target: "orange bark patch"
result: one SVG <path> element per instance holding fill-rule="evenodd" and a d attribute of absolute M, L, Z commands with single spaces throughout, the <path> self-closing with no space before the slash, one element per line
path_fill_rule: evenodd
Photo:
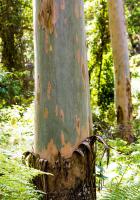
<path fill-rule="evenodd" d="M 74 149 L 73 149 L 72 145 L 68 142 L 69 143 L 65 143 L 63 147 L 62 147 L 60 151 L 61 155 L 65 157 L 66 158 L 70 157 L 71 156 Z"/>
<path fill-rule="evenodd" d="M 64 113 L 62 109 L 60 109 L 59 114 L 60 117 L 63 122 L 64 122 Z"/>
<path fill-rule="evenodd" d="M 38 15 L 39 22 L 43 29 L 48 29 L 46 30 L 50 33 L 52 33 L 54 29 L 53 17 L 54 19 L 54 0 L 42 0 L 40 5 L 40 9 L 39 16 Z"/>
<path fill-rule="evenodd" d="M 54 31 L 54 29 L 56 21 L 55 5 L 54 0 L 41 0 L 40 9 L 38 17 L 39 23 L 41 26 L 45 31 L 45 49 L 46 53 L 51 52 L 52 51 L 52 47 L 53 46 L 49 45 L 49 34 L 52 34 Z"/>
<path fill-rule="evenodd" d="M 60 117 L 60 118 L 64 123 L 64 119 L 65 115 L 64 117 L 64 112 L 60 107 L 59 109 L 58 105 L 56 105 L 55 110 L 56 117 Z"/>
<path fill-rule="evenodd" d="M 44 116 L 47 120 L 48 118 L 48 109 L 46 108 L 45 107 Z"/>
<path fill-rule="evenodd" d="M 62 157 L 68 158 L 71 157 L 71 156 L 73 152 L 83 140 L 87 137 L 89 137 L 89 122 L 88 122 L 81 128 L 81 132 L 80 136 L 78 133 L 75 141 L 75 144 L 71 144 L 70 142 L 66 142 L 65 140 L 65 136 L 62 130 L 60 134 L 60 139 L 62 146 L 59 150 L 54 143 L 54 141 L 55 140 L 51 139 L 47 146 L 47 149 L 44 149 L 44 150 L 40 152 L 35 152 L 38 153 L 39 153 L 41 158 L 47 159 L 49 162 L 53 163 L 55 162 L 58 155 L 58 152 L 60 152 Z M 76 118 L 78 129 L 80 125 L 79 123 L 79 119 L 76 115 Z"/>
<path fill-rule="evenodd" d="M 75 123 L 76 129 L 77 134 L 80 136 L 80 117 L 79 119 L 76 115 L 75 119 Z"/>
<path fill-rule="evenodd" d="M 61 131 L 61 144 L 64 145 L 65 145 L 65 140 L 63 131 Z"/>
<path fill-rule="evenodd" d="M 75 142 L 75 144 L 73 144 L 65 142 L 65 138 L 64 137 L 63 132 L 61 132 L 61 143 L 63 143 L 63 146 L 60 151 L 61 155 L 65 157 L 66 158 L 70 157 L 71 156 L 73 152 L 83 140 L 87 137 L 89 137 L 89 124 L 88 120 L 87 122 L 81 129 L 80 126 L 80 120 L 76 115 L 76 124 L 77 128 L 76 129 L 78 130 L 76 130 L 78 134 L 77 135 Z"/>
<path fill-rule="evenodd" d="M 47 146 L 47 149 L 45 149 L 40 152 L 38 152 L 41 158 L 46 159 L 50 162 L 53 163 L 54 163 L 56 158 L 58 154 L 58 150 L 55 144 L 54 143 L 53 139 L 51 139 Z"/>
<path fill-rule="evenodd" d="M 80 17 L 80 11 L 79 2 L 76 0 L 75 0 L 74 7 L 74 14 L 77 19 L 81 18 Z"/>
<path fill-rule="evenodd" d="M 48 82 L 47 91 L 47 96 L 50 101 L 51 98 L 52 86 L 50 81 Z"/>
<path fill-rule="evenodd" d="M 65 10 L 65 0 L 61 0 L 60 5 L 61 10 Z"/>
<path fill-rule="evenodd" d="M 49 144 L 48 145 L 47 149 L 49 154 L 56 155 L 58 151 L 56 145 L 54 143 L 53 139 L 51 139 Z"/>

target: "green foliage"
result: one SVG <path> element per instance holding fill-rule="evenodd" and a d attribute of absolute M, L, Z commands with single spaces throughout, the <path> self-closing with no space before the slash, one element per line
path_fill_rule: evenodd
<path fill-rule="evenodd" d="M 99 194 L 98 192 L 99 199 L 104 200 L 133 200 L 131 199 L 139 200 L 140 198 L 140 162 L 139 164 L 140 156 L 140 140 L 139 140 L 134 144 L 129 145 L 125 142 L 119 139 L 115 139 L 117 140 L 110 140 L 108 141 L 109 145 L 113 148 L 111 150 L 110 163 L 108 167 L 103 167 L 104 171 L 104 175 L 107 177 L 104 182 L 104 185 L 101 192 Z"/>
<path fill-rule="evenodd" d="M 41 197 L 41 193 L 40 192 L 36 190 L 31 181 L 34 176 L 38 175 L 39 172 L 28 167 L 26 167 L 20 163 L 21 162 L 13 157 L 9 156 L 8 152 L 7 152 L 4 150 L 0 149 L 0 199 L 5 200 L 28 200 L 26 199 L 36 200 L 40 198 Z"/>
<path fill-rule="evenodd" d="M 33 41 L 32 14 L 32 1 L 30 0 L 17 0 L 19 1 L 13 0 L 8 1 L 6 0 L 0 0 L 0 24 L 1 30 L 0 28 L 1 48 L 2 46 L 1 53 L 1 62 L 3 63 L 3 67 L 8 71 L 12 71 L 24 69 L 25 65 L 25 63 L 29 62 L 33 62 Z"/>
<path fill-rule="evenodd" d="M 130 50 L 131 56 L 137 54 L 139 54 L 140 52 L 140 24 L 139 20 L 140 16 L 140 2 L 136 0 L 130 1 L 132 0 L 126 0 L 125 4 L 126 12 L 127 22 L 128 26 L 128 30 L 130 46 Z"/>
<path fill-rule="evenodd" d="M 31 150 L 31 148 L 33 144 L 33 118 L 34 114 L 33 105 L 25 109 L 24 107 L 19 106 L 15 105 L 15 106 L 7 108 L 4 108 L 0 110 L 0 117 L 1 115 L 0 124 L 0 133 L 1 131 L 0 138 L 1 143 L 0 146 L 1 148 L 9 150 L 18 156 L 18 155 L 21 156 L 24 151 Z"/>
<path fill-rule="evenodd" d="M 31 181 L 33 177 L 41 173 L 38 171 L 25 166 L 21 163 L 23 151 L 31 150 L 33 143 L 33 105 L 26 109 L 20 106 L 15 106 L 1 109 L 0 112 L 0 141 L 1 141 L 0 146 L 0 199 L 7 200 L 19 200 L 30 199 L 35 200 L 40 199 L 41 195 L 40 191 L 36 190 Z"/>
<path fill-rule="evenodd" d="M 122 186 L 121 188 L 117 188 L 117 184 L 115 189 L 113 186 L 113 189 L 110 189 L 104 192 L 104 194 L 102 195 L 103 196 L 98 199 L 103 200 L 139 200 L 140 198 L 140 184 L 136 185 L 132 185 Z"/>
<path fill-rule="evenodd" d="M 0 0 L 0 28 L 1 26 L 0 33 L 0 60 L 1 64 L 0 69 L 0 107 L 9 105 L 14 104 L 30 104 L 33 98 L 33 65 L 30 63 L 33 63 L 33 29 L 32 25 L 33 21 L 32 10 L 32 0 L 18 0 L 20 1 L 12 0 L 9 1 L 5 0 Z"/>
<path fill-rule="evenodd" d="M 114 102 L 114 83 L 113 66 L 111 50 L 110 45 L 109 29 L 108 24 L 108 16 L 107 1 L 105 0 L 97 0 L 93 1 L 86 1 L 85 6 L 86 23 L 87 37 L 88 51 L 89 71 L 90 81 L 91 101 L 92 109 L 95 110 L 98 106 L 98 109 L 99 113 L 107 111 L 111 103 Z"/>
<path fill-rule="evenodd" d="M 0 64 L 1 62 L 0 71 L 0 102 L 2 102 L 0 106 L 5 106 L 13 104 L 30 104 L 32 100 L 33 96 L 33 63 L 33 57 L 34 59 L 33 52 L 33 30 L 32 23 L 33 25 L 32 6 L 32 0 L 9 0 L 11 1 L 4 0 L 0 0 L 0 28 L 1 26 L 0 33 Z"/>
<path fill-rule="evenodd" d="M 27 70 L 22 72 L 16 71 L 18 72 L 8 72 L 0 70 L 0 103 L 1 101 L 0 107 L 1 107 L 13 104 L 20 104 L 18 105 L 25 104 L 30 104 L 33 98 L 33 87 L 34 89 L 33 83 L 33 79 L 31 75 L 31 72 Z"/>

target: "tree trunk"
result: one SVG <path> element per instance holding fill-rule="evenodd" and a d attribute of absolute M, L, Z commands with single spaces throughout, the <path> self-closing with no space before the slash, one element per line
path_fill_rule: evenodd
<path fill-rule="evenodd" d="M 124 139 L 130 143 L 133 142 L 134 138 L 132 132 L 132 128 L 131 124 L 132 120 L 132 112 L 131 91 L 130 75 L 129 66 L 129 57 L 127 39 L 127 35 L 125 23 L 124 10 L 123 0 L 108 0 L 109 14 L 110 31 L 111 35 L 112 46 L 114 63 L 115 73 L 115 94 L 116 102 L 117 122 L 119 130 L 118 133 L 121 138 Z"/>
<path fill-rule="evenodd" d="M 38 1 L 34 0 L 34 18 L 35 40 L 35 153 L 38 154 L 41 159 L 36 159 L 36 163 L 34 167 L 51 172 L 55 176 L 47 176 L 43 182 L 43 186 L 39 185 L 46 193 L 46 199 L 95 199 L 95 189 L 94 191 L 94 195 L 92 195 L 92 186 L 89 173 L 92 166 L 93 157 L 89 150 L 79 150 L 75 151 L 83 140 L 89 136 L 91 120 L 90 114 L 89 97 L 88 71 L 87 66 L 84 27 L 84 21 L 83 0 L 46 0 Z M 41 182 L 38 179 L 37 184 Z M 43 163 L 39 165 L 38 163 Z"/>

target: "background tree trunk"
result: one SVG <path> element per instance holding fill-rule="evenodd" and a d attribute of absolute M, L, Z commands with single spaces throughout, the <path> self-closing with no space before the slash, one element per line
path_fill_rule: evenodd
<path fill-rule="evenodd" d="M 117 122 L 119 129 L 119 136 L 124 139 L 128 141 L 129 143 L 133 142 L 132 128 L 131 124 L 132 118 L 132 112 L 131 91 L 130 75 L 129 66 L 129 57 L 127 39 L 127 34 L 126 30 L 124 12 L 124 8 L 123 1 L 121 0 L 108 0 L 109 14 L 110 31 L 111 35 L 112 46 L 114 63 L 115 71 L 115 94 L 116 102 L 117 118 Z"/>
<path fill-rule="evenodd" d="M 48 193 L 48 198 L 59 199 L 62 193 L 61 199 L 94 199 L 89 188 L 91 188 L 90 180 L 87 181 L 88 174 L 87 174 L 89 164 L 92 166 L 90 153 L 86 153 L 85 158 L 80 158 L 74 154 L 72 155 L 73 152 L 84 139 L 89 136 L 90 128 L 90 122 L 89 89 L 87 65 L 84 26 L 84 19 L 83 0 L 46 0 L 38 1 L 34 0 L 34 17 L 35 39 L 35 111 L 35 153 L 39 155 L 43 163 L 43 170 L 46 170 L 54 174 L 54 177 L 48 177 L 43 187 L 45 187 L 44 191 Z M 82 151 L 78 150 L 78 154 L 82 154 Z"/>

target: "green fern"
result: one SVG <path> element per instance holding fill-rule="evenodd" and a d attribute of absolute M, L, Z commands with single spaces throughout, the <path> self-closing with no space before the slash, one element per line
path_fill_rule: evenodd
<path fill-rule="evenodd" d="M 120 185 L 117 189 L 116 187 L 112 189 L 108 189 L 105 191 L 101 192 L 101 194 L 99 198 L 101 200 L 140 200 L 140 184 L 136 185 L 124 186 L 121 187 Z"/>
<path fill-rule="evenodd" d="M 25 200 L 29 199 L 32 200 L 36 200 L 40 198 L 40 191 L 35 190 L 35 188 L 31 182 L 32 177 L 38 175 L 39 173 L 38 171 L 25 166 L 18 160 L 2 152 L 2 149 L 0 149 L 1 153 L 0 151 L 0 199 L 5 200 Z"/>

